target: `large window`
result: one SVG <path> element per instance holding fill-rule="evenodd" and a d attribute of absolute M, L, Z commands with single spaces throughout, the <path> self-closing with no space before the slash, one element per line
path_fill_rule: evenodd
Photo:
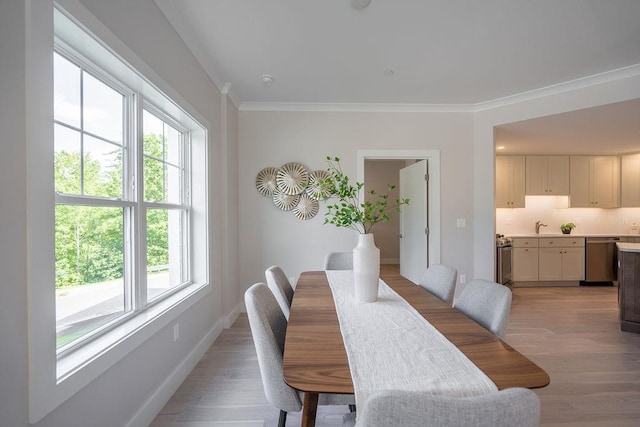
<path fill-rule="evenodd" d="M 34 424 L 155 337 L 158 341 L 173 328 L 174 345 L 184 313 L 211 292 L 208 199 L 208 121 L 170 85 L 77 2 L 71 1 L 72 14 L 49 2 L 34 2 L 29 9 L 29 32 L 26 99 L 28 181 L 26 199 L 29 206 L 27 220 L 27 263 L 29 310 L 29 421 Z"/>
<path fill-rule="evenodd" d="M 63 353 L 101 334 L 189 283 L 191 277 L 189 256 L 190 238 L 190 135 L 186 127 L 111 76 L 107 75 L 76 53 L 60 47 L 54 54 L 54 160 L 56 203 L 55 211 L 56 309 L 56 345 L 59 353 Z"/>

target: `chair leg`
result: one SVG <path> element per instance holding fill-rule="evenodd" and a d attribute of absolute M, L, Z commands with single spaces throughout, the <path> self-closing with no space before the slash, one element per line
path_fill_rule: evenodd
<path fill-rule="evenodd" d="M 354 412 L 356 412 L 356 405 L 354 404 L 350 404 L 348 405 L 349 407 L 349 411 L 353 413 Z"/>
<path fill-rule="evenodd" d="M 280 413 L 278 427 L 285 427 L 286 423 L 287 413 L 286 411 L 280 410 Z"/>

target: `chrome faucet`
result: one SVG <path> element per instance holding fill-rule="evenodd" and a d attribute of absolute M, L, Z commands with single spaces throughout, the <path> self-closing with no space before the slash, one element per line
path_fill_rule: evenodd
<path fill-rule="evenodd" d="M 541 227 L 546 227 L 547 225 L 542 223 L 541 221 L 537 221 L 535 224 L 535 230 L 536 234 L 539 234 L 540 228 Z"/>

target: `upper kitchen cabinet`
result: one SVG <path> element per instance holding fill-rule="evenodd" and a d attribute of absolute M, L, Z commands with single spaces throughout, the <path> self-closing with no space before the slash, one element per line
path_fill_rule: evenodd
<path fill-rule="evenodd" d="M 640 154 L 633 154 L 631 155 L 625 155 L 621 156 L 621 207 L 640 207 Z"/>
<path fill-rule="evenodd" d="M 620 206 L 620 159 L 616 156 L 570 156 L 570 207 L 616 208 Z"/>
<path fill-rule="evenodd" d="M 496 156 L 496 208 L 525 208 L 525 156 Z"/>
<path fill-rule="evenodd" d="M 569 167 L 570 163 L 569 156 L 526 156 L 526 195 L 568 195 L 570 190 L 569 181 Z"/>

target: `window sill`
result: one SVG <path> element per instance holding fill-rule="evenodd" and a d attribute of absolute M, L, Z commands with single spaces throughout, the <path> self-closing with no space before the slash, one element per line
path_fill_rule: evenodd
<path fill-rule="evenodd" d="M 57 368 L 57 380 L 58 384 L 65 382 L 76 376 L 84 376 L 84 371 L 99 372 L 82 383 L 88 383 L 142 343 L 173 321 L 186 310 L 211 291 L 211 286 L 207 284 L 193 284 L 183 289 L 165 300 L 154 305 L 138 315 L 127 321 L 117 328 L 69 353 L 58 359 Z"/>

